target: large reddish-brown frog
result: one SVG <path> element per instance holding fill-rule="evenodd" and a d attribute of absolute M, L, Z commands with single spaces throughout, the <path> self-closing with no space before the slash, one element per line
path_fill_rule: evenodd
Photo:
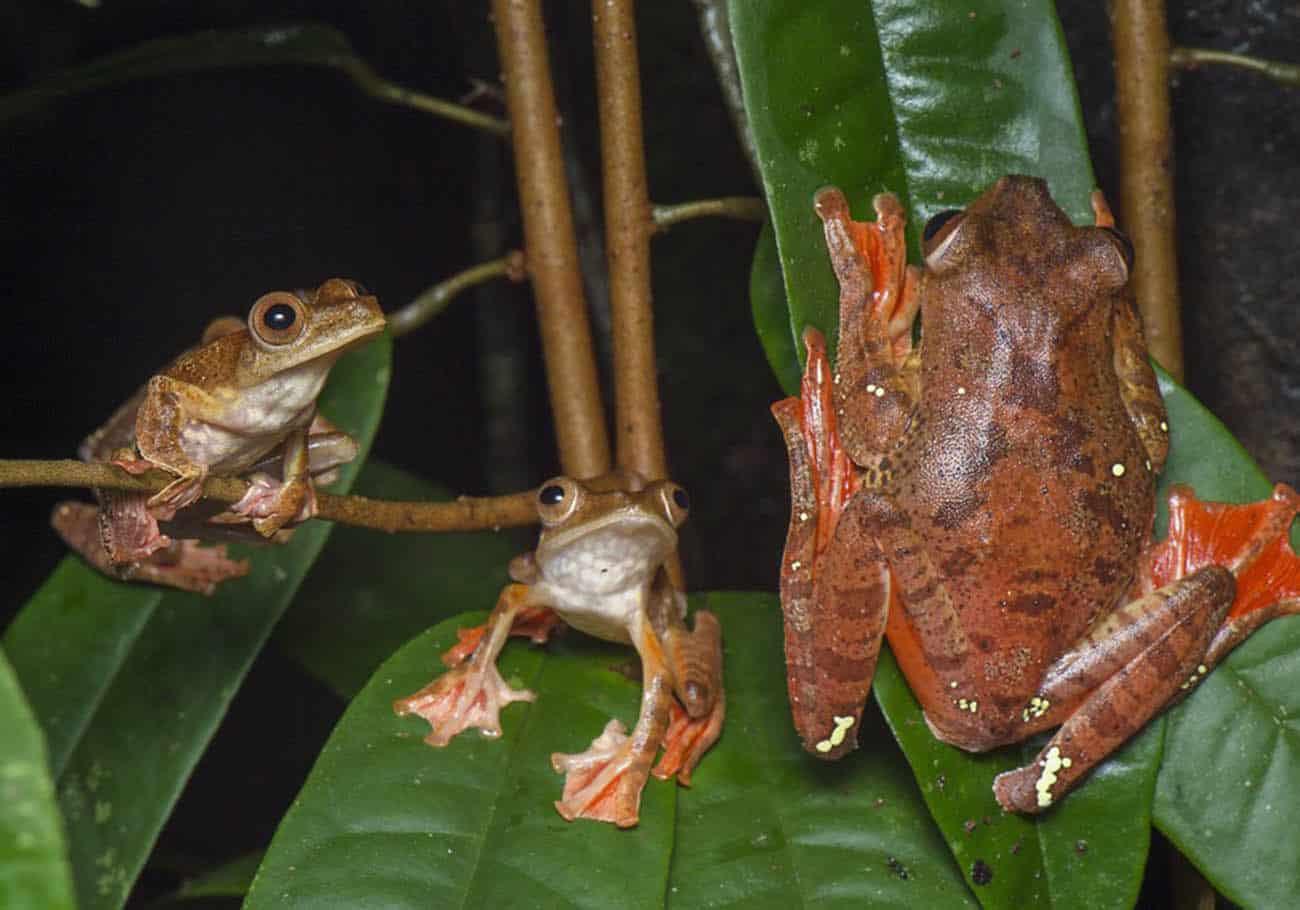
<path fill-rule="evenodd" d="M 792 512 L 782 570 L 789 689 L 797 729 L 810 753 L 832 759 L 855 747 L 857 726 L 884 633 L 937 738 L 979 752 L 1059 726 L 1034 763 L 998 777 L 994 794 L 1006 809 L 1030 813 L 1044 810 L 1263 622 L 1283 612 L 1300 612 L 1300 570 L 1285 538 L 1300 498 L 1281 485 L 1271 501 L 1236 512 L 1241 546 L 1232 553 L 1200 552 L 1195 529 L 1151 545 L 1156 478 L 1166 459 L 1169 428 L 1127 282 L 1132 252 L 1096 193 L 1097 225 L 1076 228 L 1052 200 L 1043 180 L 1011 175 L 1000 180 L 964 211 L 933 218 L 925 232 L 923 269 L 905 266 L 902 208 L 893 195 L 876 196 L 877 223 L 855 223 L 839 190 L 822 190 L 816 202 L 840 288 L 839 361 L 832 376 L 820 332 L 806 329 L 807 365 L 801 395 L 773 406 L 790 451 Z M 1186 489 L 1174 488 L 1171 527 L 1214 525 L 1229 507 L 1200 505 Z M 1251 584 L 1248 599 L 1233 594 L 1249 574 L 1270 576 L 1270 587 Z M 921 344 L 913 345 L 913 324 L 919 313 L 925 329 Z"/>

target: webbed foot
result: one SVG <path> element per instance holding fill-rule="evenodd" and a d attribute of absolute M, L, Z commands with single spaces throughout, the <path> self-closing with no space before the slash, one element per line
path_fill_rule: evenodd
<path fill-rule="evenodd" d="M 430 723 L 432 729 L 425 742 L 434 747 L 445 747 L 459 732 L 472 727 L 480 729 L 485 736 L 495 738 L 501 735 L 499 716 L 500 709 L 515 701 L 533 701 L 536 694 L 529 690 L 514 690 L 501 677 L 494 662 L 490 662 L 481 671 L 471 664 L 463 665 L 444 674 L 411 696 L 396 700 L 393 705 L 395 713 L 401 716 L 417 714 Z"/>
<path fill-rule="evenodd" d="M 551 759 L 554 770 L 566 775 L 562 798 L 554 803 L 559 814 L 569 821 L 581 818 L 610 822 L 622 828 L 634 826 L 639 822 L 639 800 L 648 777 L 649 758 L 635 750 L 622 723 L 613 718 L 585 752 L 574 754 L 553 753 Z"/>

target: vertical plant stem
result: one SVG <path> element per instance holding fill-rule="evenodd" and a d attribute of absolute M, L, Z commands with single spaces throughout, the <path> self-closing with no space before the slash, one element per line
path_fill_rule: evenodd
<path fill-rule="evenodd" d="M 1115 56 L 1118 113 L 1121 145 L 1121 203 L 1122 225 L 1132 240 L 1136 255 L 1133 283 L 1152 356 L 1180 382 L 1185 378 L 1178 297 L 1173 188 L 1173 158 L 1169 92 L 1170 53 L 1163 0 L 1115 0 L 1112 6 L 1112 32 Z"/>
<path fill-rule="evenodd" d="M 579 269 L 573 223 L 558 129 L 558 119 L 539 0 L 493 0 L 492 7 L 510 119 L 530 276 L 533 283 L 561 467 L 565 473 L 582 479 L 607 472 L 611 459 Z"/>
<path fill-rule="evenodd" d="M 634 0 L 592 0 L 593 25 L 602 147 L 604 204 L 612 327 L 615 398 L 615 432 L 617 464 L 654 480 L 668 477 L 657 380 L 651 288 L 650 235 L 655 231 L 646 178 Z M 685 579 L 676 553 L 667 564 L 668 574 L 677 589 L 685 589 Z"/>
<path fill-rule="evenodd" d="M 651 480 L 667 477 L 656 373 L 651 297 L 650 242 L 653 222 L 646 182 L 635 22 L 632 0 L 593 0 L 593 23 L 602 146 L 607 261 L 611 294 L 615 396 L 616 460 L 620 467 L 636 471 Z"/>

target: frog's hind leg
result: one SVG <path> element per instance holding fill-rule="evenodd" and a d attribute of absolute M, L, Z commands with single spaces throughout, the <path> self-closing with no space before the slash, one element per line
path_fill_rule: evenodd
<path fill-rule="evenodd" d="M 1292 488 L 1279 484 L 1269 500 L 1243 505 L 1199 502 L 1188 487 L 1175 485 L 1169 493 L 1170 530 L 1165 540 L 1149 549 L 1132 592 L 1136 598 L 1099 622 L 1080 644 L 1048 670 L 1041 693 L 1024 708 L 1025 734 L 1066 721 L 1033 766 L 999 777 L 995 790 L 1004 806 L 1027 812 L 1039 811 L 1067 790 L 1084 772 L 1161 709 L 1183 698 L 1238 644 L 1266 622 L 1281 615 L 1300 614 L 1300 561 L 1286 538 L 1300 506 L 1300 498 Z"/>
<path fill-rule="evenodd" d="M 640 797 L 648 778 L 651 764 L 665 738 L 673 695 L 671 672 L 657 638 L 646 623 L 633 630 L 633 642 L 641 657 L 643 668 L 643 689 L 640 713 L 636 726 L 629 736 L 619 721 L 612 719 L 586 752 L 575 754 L 553 753 L 551 762 L 555 770 L 566 775 L 562 798 L 555 803 L 557 811 L 567 820 L 582 818 L 612 822 L 619 827 L 631 827 L 638 823 Z"/>
<path fill-rule="evenodd" d="M 690 787 L 692 770 L 718 738 L 725 718 L 725 692 L 722 675 L 721 625 L 710 611 L 701 610 L 694 614 L 694 629 L 688 631 L 679 614 L 674 613 L 667 632 L 661 634 L 674 681 L 674 689 L 677 699 L 670 703 L 670 722 L 664 741 L 664 753 L 652 773 L 662 780 L 676 775 L 680 784 Z"/>
<path fill-rule="evenodd" d="M 1155 714 L 1203 675 L 1205 654 L 1232 601 L 1234 587 L 1231 572 L 1212 565 L 1150 593 L 1133 605 L 1122 609 L 1112 628 L 1105 622 L 1094 628 L 1086 641 L 1051 667 L 1041 695 L 1031 700 L 1024 713 L 1026 735 L 1039 725 L 1052 725 L 1068 712 L 1062 725 L 1045 746 L 1034 763 L 999 775 L 993 784 L 997 801 L 1008 811 L 1035 814 L 1053 805 L 1098 763 L 1141 729 Z"/>

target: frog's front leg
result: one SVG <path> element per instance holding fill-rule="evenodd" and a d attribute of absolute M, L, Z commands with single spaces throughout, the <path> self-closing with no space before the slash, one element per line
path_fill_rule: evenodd
<path fill-rule="evenodd" d="M 1092 768 L 1142 728 L 1157 712 L 1201 679 L 1210 668 L 1205 662 L 1209 647 L 1233 601 L 1235 587 L 1232 574 L 1220 566 L 1210 566 L 1159 589 L 1126 606 L 1092 630 L 1085 641 L 1050 668 L 1040 694 L 1031 699 L 1024 712 L 1027 734 L 1038 724 L 1053 726 L 1066 711 L 1069 715 L 1032 764 L 997 776 L 993 793 L 1005 810 L 1030 814 L 1042 812 L 1067 792 Z"/>
<path fill-rule="evenodd" d="M 136 445 L 144 459 L 179 476 L 148 500 L 149 513 L 159 520 L 169 520 L 181 509 L 201 498 L 208 466 L 194 462 L 183 449 L 181 441 L 187 416 L 185 402 L 195 403 L 206 398 L 206 393 L 167 376 L 157 375 L 150 379 L 146 387 L 145 399 L 138 412 L 136 427 Z"/>
<path fill-rule="evenodd" d="M 643 662 L 643 691 L 638 721 L 630 736 L 618 720 L 612 719 L 586 752 L 575 754 L 553 753 L 552 764 L 556 771 L 566 775 L 562 799 L 555 803 L 556 809 L 567 821 L 583 818 L 612 822 L 621 828 L 635 826 L 639 819 L 639 802 L 654 758 L 664 740 L 672 701 L 672 675 L 659 642 L 647 622 L 638 622 L 632 632 L 633 642 Z"/>
<path fill-rule="evenodd" d="M 399 715 L 418 714 L 431 724 L 432 730 L 424 740 L 433 747 L 446 746 L 453 737 L 466 728 L 477 727 L 488 737 L 498 737 L 500 732 L 499 710 L 513 701 L 533 701 L 536 695 L 528 690 L 514 690 L 504 681 L 496 667 L 496 659 L 507 638 L 515 616 L 520 610 L 530 605 L 531 589 L 523 584 L 511 584 L 504 588 L 488 620 L 486 634 L 469 661 L 442 675 L 414 695 L 394 701 L 394 711 Z"/>
<path fill-rule="evenodd" d="M 283 474 L 281 482 L 277 483 L 262 475 L 254 475 L 248 491 L 240 501 L 231 506 L 230 512 L 252 517 L 254 528 L 265 537 L 271 537 L 285 525 L 304 521 L 316 514 L 316 498 L 312 480 L 311 452 L 306 428 L 291 431 L 282 446 Z"/>

